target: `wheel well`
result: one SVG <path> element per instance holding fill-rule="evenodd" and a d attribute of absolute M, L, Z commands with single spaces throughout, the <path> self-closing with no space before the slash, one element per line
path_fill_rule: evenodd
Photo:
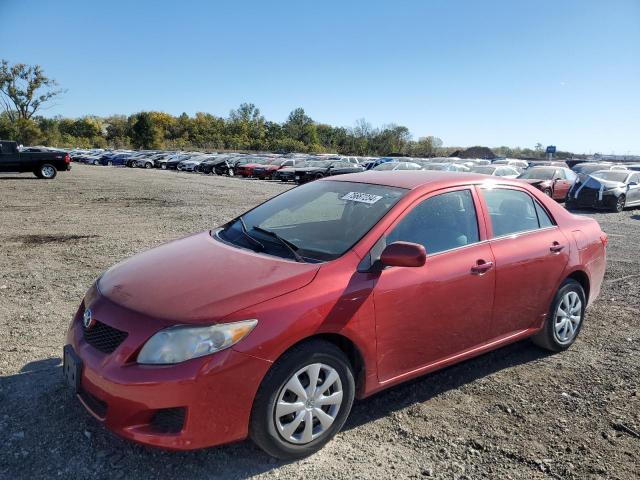
<path fill-rule="evenodd" d="M 292 347 L 308 341 L 318 339 L 326 341 L 338 347 L 347 357 L 352 367 L 356 386 L 356 392 L 360 391 L 361 388 L 364 387 L 365 371 L 365 364 L 362 355 L 356 345 L 348 338 L 340 334 L 327 333 L 323 334 L 318 334 L 304 339 L 292 346 Z"/>
<path fill-rule="evenodd" d="M 582 271 L 575 271 L 566 278 L 572 279 L 578 282 L 582 287 L 585 293 L 586 300 L 588 301 L 589 297 L 589 287 L 590 289 L 589 279 L 586 273 Z"/>

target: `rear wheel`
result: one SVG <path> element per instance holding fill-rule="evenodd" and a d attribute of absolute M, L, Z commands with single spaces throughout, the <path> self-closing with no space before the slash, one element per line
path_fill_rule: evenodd
<path fill-rule="evenodd" d="M 56 177 L 57 173 L 57 169 L 53 165 L 49 164 L 45 164 L 41 166 L 34 172 L 37 177 L 43 179 L 52 179 Z"/>
<path fill-rule="evenodd" d="M 113 166 L 113 162 L 110 160 L 108 161 L 107 162 L 107 166 Z"/>
<path fill-rule="evenodd" d="M 315 179 L 320 179 L 324 177 L 325 176 L 321 173 L 317 173 L 316 175 L 315 173 Z"/>
<path fill-rule="evenodd" d="M 148 162 L 146 163 L 145 163 L 144 167 L 147 169 L 149 169 L 153 168 L 153 164 Z"/>
<path fill-rule="evenodd" d="M 343 426 L 351 409 L 355 393 L 355 384 L 351 367 L 344 353 L 331 343 L 319 340 L 313 340 L 295 347 L 281 357 L 266 375 L 257 393 L 252 410 L 250 425 L 250 434 L 253 441 L 270 455 L 283 459 L 293 459 L 305 457 L 321 449 Z"/>
<path fill-rule="evenodd" d="M 619 213 L 623 211 L 625 207 L 626 202 L 626 198 L 624 194 L 621 194 L 617 199 L 613 209 L 615 212 Z"/>
<path fill-rule="evenodd" d="M 532 341 L 537 345 L 548 350 L 556 352 L 566 350 L 573 344 L 579 333 L 583 323 L 586 305 L 586 297 L 582 287 L 576 280 L 568 279 L 561 285 L 554 298 L 543 329 L 532 337 Z"/>
<path fill-rule="evenodd" d="M 551 189 L 544 189 L 543 192 L 546 196 L 551 197 L 552 197 L 552 193 Z"/>

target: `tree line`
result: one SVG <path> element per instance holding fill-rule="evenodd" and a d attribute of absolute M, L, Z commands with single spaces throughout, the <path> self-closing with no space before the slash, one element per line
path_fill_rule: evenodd
<path fill-rule="evenodd" d="M 190 150 L 219 150 L 334 153 L 365 156 L 403 155 L 419 157 L 445 156 L 461 148 L 443 146 L 442 140 L 434 136 L 427 136 L 414 140 L 406 126 L 391 124 L 376 129 L 364 119 L 358 120 L 353 127 L 338 127 L 315 121 L 301 108 L 294 109 L 285 121 L 280 123 L 266 119 L 253 103 L 243 103 L 225 118 L 200 111 L 191 117 L 185 113 L 178 116 L 156 111 L 139 112 L 131 115 L 114 115 L 106 117 L 86 116 L 79 118 L 46 117 L 41 114 L 43 106 L 64 92 L 53 79 L 47 77 L 41 67 L 22 64 L 12 65 L 3 59 L 0 64 L 0 98 L 3 111 L 0 115 L 0 138 L 13 139 L 24 145 L 40 145 L 61 147 Z M 534 149 L 514 149 L 499 146 L 494 152 L 500 155 L 539 157 L 543 156 L 542 146 L 538 144 Z"/>

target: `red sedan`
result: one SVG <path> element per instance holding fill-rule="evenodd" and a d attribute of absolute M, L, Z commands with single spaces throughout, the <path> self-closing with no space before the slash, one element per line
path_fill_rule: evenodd
<path fill-rule="evenodd" d="M 88 291 L 70 326 L 64 353 L 64 374 L 89 412 L 117 435 L 145 444 L 178 450 L 208 447 L 251 437 L 264 451 L 281 458 L 298 458 L 317 451 L 342 428 L 355 398 L 362 398 L 399 383 L 529 337 L 539 346 L 557 352 L 571 347 L 583 325 L 586 307 L 598 297 L 604 273 L 607 237 L 593 219 L 573 215 L 534 188 L 522 182 L 479 175 L 429 171 L 371 172 L 317 181 L 285 192 L 222 226 L 144 252 L 107 270 Z"/>

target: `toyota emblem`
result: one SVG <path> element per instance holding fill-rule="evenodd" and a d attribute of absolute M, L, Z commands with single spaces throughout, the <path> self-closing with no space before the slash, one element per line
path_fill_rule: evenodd
<path fill-rule="evenodd" d="M 83 317 L 83 324 L 85 329 L 88 329 L 92 327 L 96 322 L 94 318 L 93 320 L 91 309 L 87 308 L 84 312 Z"/>

